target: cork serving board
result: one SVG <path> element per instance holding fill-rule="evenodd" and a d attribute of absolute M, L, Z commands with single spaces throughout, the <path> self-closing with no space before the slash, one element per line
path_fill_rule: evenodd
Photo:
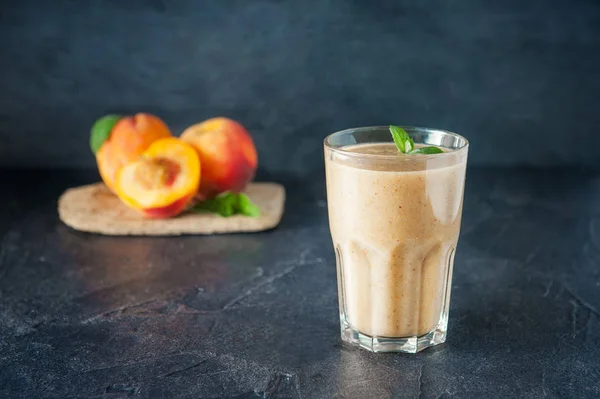
<path fill-rule="evenodd" d="M 276 227 L 280 221 L 284 210 L 285 190 L 283 186 L 275 183 L 250 183 L 246 192 L 252 200 L 261 210 L 261 215 L 255 218 L 239 215 L 227 217 L 206 213 L 191 213 L 185 212 L 176 217 L 167 219 L 148 219 L 128 208 L 102 183 L 88 185 L 69 189 L 62 194 L 58 202 L 58 212 L 61 220 L 67 225 L 77 230 L 107 235 L 126 236 L 161 236 L 247 232 L 256 232 L 270 229 Z"/>

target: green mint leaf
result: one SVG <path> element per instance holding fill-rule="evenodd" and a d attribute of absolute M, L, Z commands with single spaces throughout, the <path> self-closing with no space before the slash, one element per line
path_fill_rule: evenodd
<path fill-rule="evenodd" d="M 236 195 L 229 192 L 225 192 L 216 197 L 219 204 L 219 208 L 218 212 L 221 216 L 226 217 L 232 216 L 235 212 L 236 200 Z"/>
<path fill-rule="evenodd" d="M 247 216 L 252 217 L 257 217 L 261 214 L 260 210 L 251 200 L 246 194 L 240 193 L 237 198 L 237 208 L 239 212 Z"/>
<path fill-rule="evenodd" d="M 194 212 L 209 212 L 217 214 L 224 217 L 228 217 L 234 214 L 234 207 L 236 203 L 236 196 L 228 192 L 221 194 L 213 199 L 205 200 L 198 203 L 191 209 Z"/>
<path fill-rule="evenodd" d="M 93 125 L 90 132 L 90 148 L 95 155 L 100 149 L 102 145 L 110 136 L 112 130 L 114 126 L 122 117 L 118 115 L 107 115 L 98 119 Z"/>
<path fill-rule="evenodd" d="M 442 152 L 444 151 L 437 147 L 431 146 L 429 147 L 424 147 L 412 150 L 409 154 L 435 154 L 444 153 Z"/>
<path fill-rule="evenodd" d="M 236 195 L 230 192 L 225 192 L 220 194 L 212 200 L 215 204 L 215 208 L 213 212 L 218 214 L 223 217 L 227 217 L 232 216 L 235 212 L 236 199 Z"/>
<path fill-rule="evenodd" d="M 221 203 L 221 213 L 220 211 L 221 216 L 226 217 L 230 216 L 236 213 L 236 209 L 237 198 L 235 194 L 231 193 L 226 193 L 226 195 L 221 198 L 219 196 Z"/>
<path fill-rule="evenodd" d="M 406 132 L 405 130 L 397 126 L 391 125 L 390 124 L 389 129 L 395 143 L 399 151 L 406 154 L 411 152 L 414 148 L 414 142 Z"/>
<path fill-rule="evenodd" d="M 190 210 L 193 212 L 208 212 L 217 214 L 223 217 L 228 217 L 237 214 L 241 214 L 252 217 L 256 217 L 260 215 L 260 210 L 250 199 L 246 194 L 236 194 L 229 192 L 223 192 L 213 199 L 202 201 L 193 206 Z"/>
<path fill-rule="evenodd" d="M 206 212 L 219 213 L 219 208 L 218 201 L 211 199 L 212 200 L 207 200 L 201 201 L 195 204 L 190 210 L 190 211 L 199 213 Z"/>

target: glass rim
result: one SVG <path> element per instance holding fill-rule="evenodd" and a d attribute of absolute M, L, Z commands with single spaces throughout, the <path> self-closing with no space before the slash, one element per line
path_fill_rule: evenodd
<path fill-rule="evenodd" d="M 340 147 L 336 147 L 330 144 L 332 138 L 353 132 L 380 130 L 384 129 L 389 131 L 389 125 L 377 125 L 373 126 L 368 126 L 344 129 L 327 135 L 324 140 L 324 146 L 334 152 L 345 156 L 363 158 L 368 158 L 394 160 L 406 160 L 415 159 L 408 154 L 401 153 L 392 155 L 378 154 L 372 154 L 358 153 L 343 149 L 348 146 Z M 464 145 L 450 151 L 436 154 L 423 154 L 419 155 L 419 159 L 438 159 L 462 153 L 468 151 L 469 145 L 469 141 L 462 135 L 446 130 L 441 129 L 417 126 L 398 126 L 406 130 L 409 135 L 411 131 L 435 132 L 454 137 L 464 141 Z M 394 143 L 390 133 L 390 142 Z"/>

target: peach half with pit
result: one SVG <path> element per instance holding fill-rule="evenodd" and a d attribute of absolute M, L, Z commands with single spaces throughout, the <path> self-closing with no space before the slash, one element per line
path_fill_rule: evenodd
<path fill-rule="evenodd" d="M 181 135 L 181 140 L 193 146 L 198 152 L 202 166 L 202 179 L 198 195 L 198 199 L 210 199 L 220 193 L 228 191 L 237 193 L 243 191 L 246 186 L 254 177 L 257 168 L 258 156 L 254 143 L 250 134 L 239 122 L 223 117 L 216 117 L 188 127 Z"/>
<path fill-rule="evenodd" d="M 201 166 L 198 154 L 193 147 L 176 138 L 164 138 L 153 142 L 142 154 L 138 160 L 128 163 L 117 172 L 116 183 L 116 191 L 118 196 L 124 204 L 149 218 L 167 218 L 175 216 L 184 211 L 197 192 L 201 178 Z"/>

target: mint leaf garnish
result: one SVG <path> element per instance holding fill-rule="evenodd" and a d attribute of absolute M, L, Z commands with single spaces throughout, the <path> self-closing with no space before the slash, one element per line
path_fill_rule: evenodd
<path fill-rule="evenodd" d="M 236 196 L 232 193 L 227 192 L 219 195 L 213 199 L 205 200 L 198 203 L 192 208 L 193 211 L 198 212 L 209 212 L 217 214 L 221 216 L 226 217 L 230 216 L 234 214 L 234 207 L 236 203 Z"/>
<path fill-rule="evenodd" d="M 400 153 L 410 153 L 414 148 L 414 142 L 406 132 L 405 130 L 397 126 L 391 125 L 390 124 L 389 129 L 393 137 L 393 139 Z"/>
<path fill-rule="evenodd" d="M 411 151 L 410 154 L 435 154 L 444 153 L 442 152 L 444 151 L 439 148 L 434 146 L 429 146 L 431 147 L 425 147 L 416 149 Z"/>
<path fill-rule="evenodd" d="M 237 214 L 242 214 L 251 217 L 256 217 L 260 215 L 260 210 L 250 199 L 247 195 L 242 193 L 238 194 L 228 192 L 224 192 L 213 199 L 201 201 L 191 208 L 191 212 L 208 212 L 217 214 L 223 217 L 228 217 Z"/>
<path fill-rule="evenodd" d="M 93 125 L 90 132 L 90 148 L 95 155 L 100 149 L 103 144 L 110 136 L 112 130 L 115 124 L 121 119 L 121 115 L 107 115 L 98 119 Z"/>
<path fill-rule="evenodd" d="M 247 216 L 252 217 L 256 217 L 260 216 L 260 210 L 251 200 L 246 194 L 240 193 L 237 197 L 237 208 L 239 212 Z"/>
<path fill-rule="evenodd" d="M 215 198 L 216 202 L 218 205 L 218 212 L 221 216 L 225 217 L 229 217 L 235 213 L 236 199 L 236 195 L 231 193 L 227 192 L 221 194 Z"/>
<path fill-rule="evenodd" d="M 414 140 L 407 134 L 405 130 L 397 126 L 391 125 L 390 124 L 389 129 L 392 135 L 394 141 L 399 152 L 406 154 L 438 154 L 444 152 L 439 148 L 434 146 L 426 147 L 415 149 Z"/>
<path fill-rule="evenodd" d="M 199 213 L 206 212 L 210 212 L 220 214 L 219 209 L 219 202 L 216 200 L 212 199 L 210 200 L 206 200 L 199 202 L 193 206 L 190 210 L 190 211 Z"/>

